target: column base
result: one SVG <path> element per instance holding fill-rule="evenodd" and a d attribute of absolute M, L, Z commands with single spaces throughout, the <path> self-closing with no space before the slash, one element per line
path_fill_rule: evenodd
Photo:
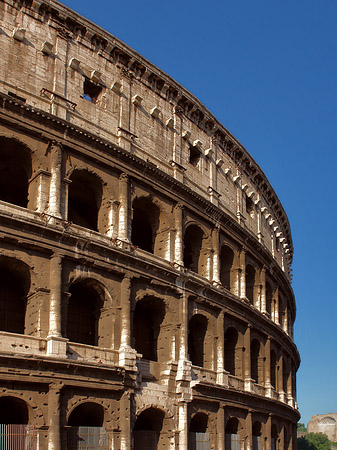
<path fill-rule="evenodd" d="M 228 386 L 228 372 L 224 371 L 219 371 L 217 374 L 216 383 L 222 386 Z"/>
<path fill-rule="evenodd" d="M 180 359 L 178 363 L 178 367 L 176 379 L 178 381 L 188 381 L 188 382 L 192 380 L 191 374 L 192 362 L 186 359 Z"/>
<path fill-rule="evenodd" d="M 50 356 L 55 356 L 63 358 L 67 358 L 67 354 L 66 353 L 67 349 L 67 345 L 68 339 L 60 336 L 48 336 L 47 339 L 47 355 Z"/>
<path fill-rule="evenodd" d="M 244 381 L 244 387 L 245 391 L 252 392 L 254 391 L 254 385 L 255 381 L 254 380 L 250 378 L 246 378 Z"/>
<path fill-rule="evenodd" d="M 130 347 L 121 347 L 119 350 L 119 366 L 123 367 L 127 370 L 132 371 L 137 371 L 136 359 L 137 357 L 137 351 L 134 349 Z"/>

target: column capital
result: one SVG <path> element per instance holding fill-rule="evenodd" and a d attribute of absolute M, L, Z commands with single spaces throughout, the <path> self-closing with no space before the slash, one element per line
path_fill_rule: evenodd
<path fill-rule="evenodd" d="M 120 174 L 119 179 L 120 181 L 127 182 L 129 181 L 129 175 L 126 173 L 124 172 Z"/>

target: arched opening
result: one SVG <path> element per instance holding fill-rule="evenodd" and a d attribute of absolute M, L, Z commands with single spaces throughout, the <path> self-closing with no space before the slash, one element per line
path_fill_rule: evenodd
<path fill-rule="evenodd" d="M 2 137 L 0 140 L 0 200 L 27 208 L 28 202 L 28 186 L 32 173 L 30 153 L 26 146 L 14 139 L 10 139 Z"/>
<path fill-rule="evenodd" d="M 262 373 L 263 373 L 261 365 L 260 351 L 261 347 L 260 343 L 257 339 L 253 339 L 251 343 L 251 378 L 255 381 L 253 382 L 262 384 Z"/>
<path fill-rule="evenodd" d="M 188 351 L 190 360 L 192 363 L 192 365 L 203 367 L 205 360 L 205 338 L 207 330 L 207 326 L 208 322 L 206 317 L 200 314 L 196 314 L 190 319 L 189 323 L 188 346 Z"/>
<path fill-rule="evenodd" d="M 240 436 L 238 432 L 239 426 L 239 420 L 236 418 L 230 418 L 227 422 L 225 430 L 225 450 L 240 450 Z"/>
<path fill-rule="evenodd" d="M 253 450 L 261 450 L 261 423 L 256 421 L 256 422 L 253 423 L 252 428 L 253 446 Z"/>
<path fill-rule="evenodd" d="M 160 434 L 162 430 L 165 416 L 164 412 L 158 409 L 154 408 L 149 408 L 141 413 L 138 417 L 135 423 L 133 431 L 134 446 L 134 450 L 157 450 L 160 439 Z"/>
<path fill-rule="evenodd" d="M 271 450 L 278 450 L 278 431 L 276 425 L 272 425 L 271 430 Z"/>
<path fill-rule="evenodd" d="M 203 413 L 196 413 L 192 418 L 190 423 L 189 432 L 189 450 L 209 450 L 210 446 L 208 428 L 208 416 Z"/>
<path fill-rule="evenodd" d="M 288 432 L 286 428 L 286 427 L 283 428 L 284 432 L 284 450 L 289 450 L 289 437 Z"/>
<path fill-rule="evenodd" d="M 68 420 L 68 450 L 79 450 L 91 448 L 95 448 L 97 450 L 108 450 L 108 437 L 105 428 L 103 427 L 104 421 L 104 410 L 103 406 L 93 402 L 85 402 L 76 407 L 71 413 Z"/>
<path fill-rule="evenodd" d="M 225 370 L 229 372 L 232 375 L 237 375 L 236 370 L 236 348 L 238 340 L 238 333 L 236 329 L 231 327 L 226 330 L 224 337 L 224 366 Z"/>
<path fill-rule="evenodd" d="M 159 226 L 160 209 L 150 199 L 143 197 L 135 199 L 133 203 L 133 212 L 131 236 L 131 240 L 134 245 L 150 253 L 154 253 L 155 241 L 156 233 L 158 232 Z"/>
<path fill-rule="evenodd" d="M 133 318 L 133 327 L 134 347 L 137 351 L 137 352 L 142 354 L 144 359 L 155 361 L 161 356 L 158 351 L 159 347 L 158 343 L 160 338 L 161 325 L 165 315 L 165 306 L 162 300 L 157 298 L 148 296 L 137 302 Z"/>
<path fill-rule="evenodd" d="M 248 264 L 247 266 L 246 264 L 246 296 L 250 303 L 254 305 L 254 299 L 255 281 L 256 273 L 255 269 L 252 265 Z"/>
<path fill-rule="evenodd" d="M 29 422 L 29 416 L 27 404 L 23 400 L 12 397 L 0 397 L 0 449 L 14 449 L 21 450 L 30 449 L 35 450 L 37 442 L 36 430 L 35 430 L 34 426 L 28 424 Z"/>
<path fill-rule="evenodd" d="M 283 364 L 283 372 L 282 376 L 283 382 L 283 390 L 287 398 L 290 384 L 290 371 L 289 364 L 286 357 L 285 359 L 284 357 Z"/>
<path fill-rule="evenodd" d="M 70 341 L 90 345 L 99 345 L 98 330 L 101 309 L 103 305 L 103 301 L 100 295 L 97 291 L 95 287 L 91 284 L 89 280 L 84 280 L 72 284 L 69 290 L 70 296 L 68 307 L 66 335 Z"/>
<path fill-rule="evenodd" d="M 68 200 L 68 220 L 73 223 L 98 232 L 98 213 L 101 205 L 102 195 L 102 184 L 97 176 L 85 170 L 74 170 L 70 177 L 71 183 L 69 187 Z"/>
<path fill-rule="evenodd" d="M 232 284 L 231 280 L 232 270 L 234 258 L 234 253 L 231 248 L 226 245 L 223 245 L 221 249 L 220 258 L 220 281 L 223 286 L 224 287 L 229 290 L 231 290 Z"/>
<path fill-rule="evenodd" d="M 26 299 L 26 293 L 22 281 L 15 272 L 0 266 L 0 330 L 13 333 L 24 334 L 25 332 Z"/>
<path fill-rule="evenodd" d="M 270 357 L 270 379 L 271 385 L 275 390 L 276 388 L 276 382 L 277 366 L 276 355 L 274 350 L 271 350 Z"/>
<path fill-rule="evenodd" d="M 184 236 L 184 266 L 192 271 L 201 275 L 203 275 L 205 264 L 205 262 L 201 256 L 201 253 L 203 244 L 204 234 L 202 230 L 199 226 L 192 224 L 187 227 Z"/>
<path fill-rule="evenodd" d="M 268 282 L 266 282 L 266 310 L 270 318 L 272 317 L 272 303 L 273 291 L 270 283 Z"/>

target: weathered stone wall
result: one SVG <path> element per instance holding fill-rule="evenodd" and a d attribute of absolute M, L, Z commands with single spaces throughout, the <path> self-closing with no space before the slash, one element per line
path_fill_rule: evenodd
<path fill-rule="evenodd" d="M 330 441 L 335 442 L 337 441 L 337 413 L 329 413 L 327 414 L 319 414 L 312 417 L 307 426 L 308 433 L 314 432 L 312 433 L 318 433 L 320 432 L 326 434 Z"/>
<path fill-rule="evenodd" d="M 294 448 L 298 415 L 296 400 L 296 372 L 300 359 L 292 338 L 296 309 L 290 282 L 292 246 L 288 220 L 265 175 L 235 138 L 186 90 L 115 38 L 55 1 L 0 1 L 2 58 L 0 66 L 0 281 L 0 361 L 1 381 L 0 410 L 9 411 L 22 425 L 32 425 L 39 436 L 39 450 L 73 448 L 71 438 L 79 426 L 94 426 L 108 441 L 109 449 L 144 449 L 143 436 L 156 440 L 159 449 L 177 448 L 187 450 L 197 433 L 209 442 L 209 448 L 219 450 L 229 447 L 228 440 L 239 440 L 242 449 Z M 13 420 L 0 414 L 0 423 Z"/>

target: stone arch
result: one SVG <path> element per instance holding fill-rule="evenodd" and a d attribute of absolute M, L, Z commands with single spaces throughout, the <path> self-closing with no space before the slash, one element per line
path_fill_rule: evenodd
<path fill-rule="evenodd" d="M 208 428 L 209 426 L 209 419 L 207 414 L 202 412 L 198 412 L 191 416 L 189 427 L 189 450 L 197 450 L 201 444 L 203 449 L 209 448 L 210 437 Z"/>
<path fill-rule="evenodd" d="M 271 429 L 271 450 L 278 450 L 279 438 L 279 432 L 277 426 L 274 424 L 272 424 Z"/>
<path fill-rule="evenodd" d="M 235 254 L 232 248 L 226 244 L 221 245 L 220 258 L 220 281 L 223 286 L 228 290 L 233 291 L 233 267 Z"/>
<path fill-rule="evenodd" d="M 206 244 L 206 238 L 207 234 L 205 230 L 198 224 L 194 222 L 190 222 L 185 228 L 184 237 L 183 244 L 184 242 L 184 252 L 183 256 L 184 266 L 188 269 L 203 276 L 207 276 L 207 260 L 208 258 Z"/>
<path fill-rule="evenodd" d="M 240 432 L 239 434 L 240 426 L 240 422 L 238 418 L 234 417 L 230 417 L 227 421 L 225 428 L 225 450 L 233 450 L 240 449 Z"/>
<path fill-rule="evenodd" d="M 206 336 L 208 325 L 208 321 L 207 317 L 203 314 L 196 313 L 192 316 L 189 322 L 188 343 L 188 350 L 189 358 L 194 366 L 204 367 L 205 360 L 206 346 Z"/>
<path fill-rule="evenodd" d="M 31 280 L 31 271 L 27 264 L 15 258 L 4 256 L 0 256 L 0 330 L 20 334 L 24 334 L 28 331 L 27 316 L 27 297 L 30 290 Z"/>
<path fill-rule="evenodd" d="M 65 333 L 70 341 L 85 344 L 99 346 L 103 346 L 104 342 L 104 336 L 107 332 L 104 322 L 102 319 L 102 311 L 104 304 L 106 291 L 103 285 L 91 278 L 82 278 L 74 281 L 69 288 L 70 296 L 67 309 L 66 328 Z"/>
<path fill-rule="evenodd" d="M 164 359 L 163 351 L 161 351 L 164 332 L 161 326 L 166 314 L 166 306 L 163 300 L 154 295 L 144 295 L 141 299 L 137 300 L 133 315 L 133 344 L 135 349 L 142 354 L 144 359 L 155 361 L 160 361 Z"/>
<path fill-rule="evenodd" d="M 150 253 L 155 253 L 156 242 L 156 238 L 160 225 L 160 219 L 161 211 L 158 205 L 150 197 L 141 196 L 134 199 L 132 205 L 132 215 L 131 238 L 132 244 Z"/>
<path fill-rule="evenodd" d="M 262 450 L 262 438 L 261 440 L 262 432 L 262 425 L 260 421 L 254 421 L 252 424 L 252 432 L 253 446 L 253 450 Z"/>
<path fill-rule="evenodd" d="M 67 424 L 70 426 L 87 426 L 102 427 L 104 424 L 105 414 L 105 410 L 104 406 L 96 402 L 85 400 L 87 401 L 82 401 L 74 406 L 69 412 L 67 420 Z"/>
<path fill-rule="evenodd" d="M 331 425 L 335 426 L 336 425 L 336 421 L 333 417 L 327 416 L 326 416 L 321 419 L 320 419 L 318 423 L 321 425 Z"/>
<path fill-rule="evenodd" d="M 133 430 L 133 450 L 151 450 L 159 448 L 163 449 L 170 448 L 174 437 L 173 434 L 172 419 L 166 414 L 164 409 L 151 405 L 139 412 L 134 423 Z"/>
<path fill-rule="evenodd" d="M 0 396 L 0 424 L 18 424 L 27 425 L 29 422 L 29 408 L 25 400 L 22 399 L 15 396 Z"/>
<path fill-rule="evenodd" d="M 228 327 L 224 335 L 224 369 L 232 375 L 237 376 L 238 372 L 237 361 L 238 361 L 237 354 L 238 335 L 238 331 L 233 327 Z"/>
<path fill-rule="evenodd" d="M 32 169 L 31 150 L 23 143 L 17 139 L 0 136 L 0 151 L 1 155 L 0 160 L 0 200 L 27 208 L 29 201 L 29 183 L 32 177 Z"/>
<path fill-rule="evenodd" d="M 75 168 L 72 172 L 69 178 L 71 182 L 68 192 L 68 221 L 72 222 L 77 225 L 90 229 L 94 231 L 99 231 L 98 220 L 102 199 L 103 189 L 103 183 L 100 177 L 95 173 L 86 169 Z"/>

